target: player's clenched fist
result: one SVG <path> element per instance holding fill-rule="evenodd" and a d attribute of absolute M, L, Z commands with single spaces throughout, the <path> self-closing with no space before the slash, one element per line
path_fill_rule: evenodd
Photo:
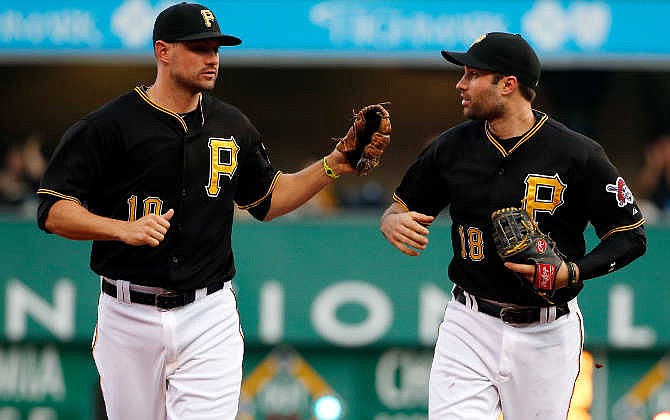
<path fill-rule="evenodd" d="M 381 220 L 380 228 L 382 233 L 388 241 L 400 251 L 410 256 L 419 256 L 418 250 L 425 250 L 428 243 L 428 237 L 429 231 L 426 226 L 430 225 L 435 218 L 421 213 L 406 210 L 395 202 L 384 215 Z"/>
<path fill-rule="evenodd" d="M 164 239 L 167 232 L 170 226 L 170 220 L 174 214 L 174 210 L 172 208 L 162 215 L 158 215 L 152 214 L 146 215 L 135 221 L 127 223 L 125 230 L 121 236 L 122 241 L 127 244 L 136 246 L 147 245 L 154 247 L 158 246 Z"/>

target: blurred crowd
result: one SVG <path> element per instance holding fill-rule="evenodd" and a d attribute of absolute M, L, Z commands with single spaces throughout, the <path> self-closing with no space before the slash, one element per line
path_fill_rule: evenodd
<path fill-rule="evenodd" d="M 22 137 L 16 138 L 6 134 L 0 137 L 0 216 L 7 216 L 23 218 L 31 218 L 35 216 L 37 205 L 36 191 L 48 160 L 48 152 L 45 147 L 45 142 L 40 134 L 35 133 Z M 371 178 L 359 186 L 349 186 L 339 191 L 337 183 L 331 184 L 320 192 L 290 217 L 296 218 L 304 218 L 328 216 L 335 216 L 343 210 L 361 212 L 378 211 L 388 204 L 390 196 L 377 181 Z M 246 212 L 240 212 L 239 217 L 246 217 Z"/>
<path fill-rule="evenodd" d="M 31 134 L 22 138 L 13 138 L 6 135 L 4 139 L 0 139 L 0 156 L 2 164 L 0 168 L 0 215 L 9 215 L 23 217 L 34 217 L 37 204 L 36 192 L 41 177 L 45 169 L 47 161 L 45 155 L 43 139 L 39 134 Z"/>
<path fill-rule="evenodd" d="M 43 139 L 40 134 L 33 133 L 23 137 L 16 138 L 6 135 L 0 141 L 0 157 L 2 164 L 0 168 L 0 215 L 8 215 L 22 217 L 33 217 L 37 206 L 36 191 L 48 159 Z M 644 162 L 632 183 L 633 191 L 648 222 L 653 223 L 670 223 L 670 133 L 661 134 L 646 146 L 644 157 Z M 333 216 L 345 211 L 350 212 L 377 214 L 389 203 L 390 195 L 373 176 L 357 185 L 335 183 L 328 186 L 292 215 L 293 218 L 303 218 Z"/>
<path fill-rule="evenodd" d="M 648 145 L 645 150 L 644 163 L 638 174 L 635 185 L 635 193 L 637 197 L 639 205 L 648 222 L 652 223 L 659 222 L 670 223 L 670 133 L 661 135 Z"/>
<path fill-rule="evenodd" d="M 389 204 L 392 198 L 392 192 L 387 191 L 373 176 L 361 178 L 362 182 L 357 184 L 349 182 L 337 182 L 329 184 L 303 205 L 285 216 L 286 219 L 310 219 L 337 216 L 345 212 L 349 215 L 353 213 L 358 215 L 379 217 L 384 208 Z M 304 168 L 320 158 L 316 156 L 309 156 L 302 161 L 300 169 Z M 245 211 L 236 211 L 236 218 L 241 219 L 251 219 L 250 214 Z"/>

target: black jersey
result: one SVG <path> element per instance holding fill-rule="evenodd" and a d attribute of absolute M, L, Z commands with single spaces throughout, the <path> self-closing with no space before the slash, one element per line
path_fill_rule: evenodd
<path fill-rule="evenodd" d="M 502 140 L 495 137 L 484 121 L 466 121 L 443 133 L 423 151 L 406 173 L 395 193 L 394 199 L 413 211 L 435 216 L 448 205 L 453 224 L 451 232 L 454 254 L 449 267 L 450 280 L 479 297 L 523 305 L 543 305 L 542 300 L 526 288 L 514 274 L 503 266 L 492 240 L 490 215 L 495 210 L 507 207 L 523 207 L 538 224 L 541 230 L 555 240 L 561 252 L 572 262 L 585 255 L 584 230 L 590 221 L 600 239 L 604 239 L 617 232 L 638 229 L 643 231 L 644 220 L 630 190 L 599 144 L 535 110 L 535 125 L 523 136 Z M 554 300 L 559 303 L 572 299 L 582 289 L 580 285 L 557 290 Z"/>
<path fill-rule="evenodd" d="M 241 209 L 248 209 L 257 218 L 262 219 L 269 208 L 269 199 L 280 172 L 272 167 L 258 131 L 238 109 L 212 96 L 202 94 L 197 110 L 186 118 L 158 105 L 149 98 L 144 88 L 140 87 L 110 102 L 73 125 L 64 135 L 52 156 L 38 192 L 41 201 L 38 219 L 43 230 L 48 210 L 53 203 L 60 199 L 72 200 L 85 206 L 94 214 L 121 220 L 135 220 L 149 213 L 161 214 L 172 208 L 176 211 L 164 240 L 158 247 L 128 245 L 118 241 L 92 241 L 91 268 L 100 275 L 149 286 L 158 286 L 178 291 L 200 288 L 215 280 L 229 280 L 234 276 L 235 270 L 231 245 L 231 234 L 235 201 Z"/>

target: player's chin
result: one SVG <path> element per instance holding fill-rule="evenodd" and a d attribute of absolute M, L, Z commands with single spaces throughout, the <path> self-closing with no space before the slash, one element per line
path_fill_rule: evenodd
<path fill-rule="evenodd" d="M 197 90 L 204 91 L 209 91 L 213 90 L 215 86 L 215 82 L 213 81 L 211 82 L 202 82 L 197 84 Z"/>
<path fill-rule="evenodd" d="M 213 90 L 215 86 L 217 78 L 216 74 L 205 74 L 203 75 L 202 75 L 198 83 L 200 89 L 205 90 Z"/>
<path fill-rule="evenodd" d="M 484 120 L 486 119 L 486 115 L 478 110 L 478 109 L 471 107 L 464 107 L 463 110 L 463 114 L 465 118 L 472 120 Z"/>

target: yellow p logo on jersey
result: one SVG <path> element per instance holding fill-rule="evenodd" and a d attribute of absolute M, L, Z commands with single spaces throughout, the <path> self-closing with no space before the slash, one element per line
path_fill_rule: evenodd
<path fill-rule="evenodd" d="M 564 203 L 563 195 L 567 185 L 561 181 L 557 173 L 552 176 L 533 174 L 528 174 L 525 180 L 526 188 L 525 197 L 523 201 L 524 208 L 531 218 L 535 221 L 535 212 L 546 212 L 553 214 L 558 207 Z"/>
<path fill-rule="evenodd" d="M 201 12 L 205 25 L 208 29 L 212 27 L 212 22 L 215 21 L 215 17 L 211 11 L 207 9 L 202 9 Z"/>
<path fill-rule="evenodd" d="M 240 149 L 233 136 L 227 139 L 223 138 L 209 138 L 210 160 L 210 172 L 208 185 L 206 187 L 208 196 L 213 197 L 217 197 L 221 188 L 219 185 L 220 177 L 225 176 L 231 180 L 238 165 L 237 156 Z"/>

